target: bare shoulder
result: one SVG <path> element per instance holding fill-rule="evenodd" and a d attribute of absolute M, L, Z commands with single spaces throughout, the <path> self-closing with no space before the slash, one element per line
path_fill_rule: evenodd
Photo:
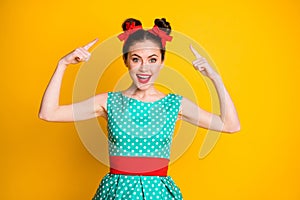
<path fill-rule="evenodd" d="M 185 111 L 186 114 L 197 114 L 197 116 L 200 112 L 202 113 L 204 111 L 197 103 L 192 100 L 188 98 L 183 96 L 181 101 L 181 105 L 184 112 Z"/>
<path fill-rule="evenodd" d="M 104 92 L 106 93 L 100 93 L 95 96 L 95 104 L 99 105 L 98 106 L 106 111 L 107 111 L 107 104 L 108 92 Z"/>
<path fill-rule="evenodd" d="M 183 96 L 182 97 L 182 101 L 181 99 L 182 106 L 187 105 L 197 105 L 195 103 L 188 98 Z"/>

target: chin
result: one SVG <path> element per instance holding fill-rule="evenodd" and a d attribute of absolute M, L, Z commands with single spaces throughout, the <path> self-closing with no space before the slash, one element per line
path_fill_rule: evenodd
<path fill-rule="evenodd" d="M 154 83 L 153 82 L 145 84 L 139 83 L 138 81 L 136 82 L 135 83 L 136 87 L 140 90 L 146 90 L 152 87 Z"/>

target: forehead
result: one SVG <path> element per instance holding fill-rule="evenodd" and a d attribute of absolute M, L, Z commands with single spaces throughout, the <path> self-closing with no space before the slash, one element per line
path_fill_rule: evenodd
<path fill-rule="evenodd" d="M 140 55 L 155 54 L 160 55 L 160 49 L 157 44 L 152 42 L 152 41 L 147 40 L 145 41 L 136 43 L 131 46 L 130 46 L 129 50 L 129 54 L 136 54 Z"/>

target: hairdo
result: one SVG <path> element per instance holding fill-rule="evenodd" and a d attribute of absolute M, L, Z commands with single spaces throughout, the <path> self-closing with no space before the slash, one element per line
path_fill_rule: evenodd
<path fill-rule="evenodd" d="M 136 30 L 131 34 L 126 39 L 124 43 L 122 53 L 123 51 L 123 59 L 125 63 L 127 60 L 129 49 L 131 46 L 138 42 L 143 42 L 141 41 L 149 40 L 158 45 L 159 49 L 160 47 L 162 61 L 164 60 L 165 56 L 165 47 L 162 41 L 162 38 L 148 31 L 141 28 L 137 30 Z M 160 30 L 165 32 L 169 36 L 171 32 L 171 27 L 169 22 L 167 22 L 165 18 L 160 18 L 162 19 L 155 19 L 154 22 L 154 26 L 157 26 Z M 122 27 L 123 31 L 125 32 L 135 26 L 141 27 L 142 23 L 138 20 L 133 18 L 128 18 L 123 22 Z"/>

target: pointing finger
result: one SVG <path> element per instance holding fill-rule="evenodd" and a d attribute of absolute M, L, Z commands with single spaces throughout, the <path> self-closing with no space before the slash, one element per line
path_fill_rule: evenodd
<path fill-rule="evenodd" d="M 88 49 L 91 48 L 98 40 L 98 38 L 96 38 L 96 39 L 87 44 L 88 45 L 86 45 L 82 47 L 86 50 L 90 50 Z"/>
<path fill-rule="evenodd" d="M 197 58 L 202 58 L 202 56 L 194 49 L 192 45 L 190 45 L 190 48 L 192 52 L 195 56 Z"/>

